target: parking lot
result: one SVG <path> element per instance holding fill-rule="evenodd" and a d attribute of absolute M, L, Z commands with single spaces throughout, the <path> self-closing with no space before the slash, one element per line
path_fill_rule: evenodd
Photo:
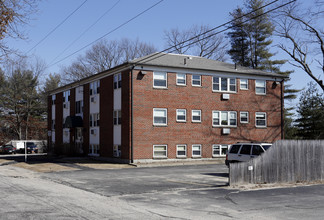
<path fill-rule="evenodd" d="M 2 195 L 3 205 L 0 209 L 1 216 L 6 219 L 26 218 L 31 219 L 164 219 L 168 218 L 181 219 L 283 219 L 316 219 L 322 219 L 323 212 L 324 190 L 324 185 L 295 186 L 268 188 L 231 188 L 227 186 L 228 178 L 228 168 L 222 164 L 178 165 L 154 167 L 137 167 L 126 165 L 116 165 L 80 159 L 76 160 L 62 159 L 53 161 L 35 160 L 29 163 L 15 162 L 0 166 L 0 188 Z M 46 168 L 52 166 L 53 170 Z M 4 164 L 1 158 L 0 163 Z"/>

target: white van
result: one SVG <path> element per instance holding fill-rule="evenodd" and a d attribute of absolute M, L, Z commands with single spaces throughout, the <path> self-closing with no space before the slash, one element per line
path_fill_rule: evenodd
<path fill-rule="evenodd" d="M 231 145 L 226 155 L 226 158 L 225 163 L 228 167 L 230 163 L 237 162 L 242 162 L 247 161 L 260 155 L 263 153 L 273 145 L 270 143 L 239 143 Z"/>

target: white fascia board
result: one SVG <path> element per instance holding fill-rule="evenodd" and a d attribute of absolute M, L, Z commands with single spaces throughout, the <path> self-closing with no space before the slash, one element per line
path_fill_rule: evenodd
<path fill-rule="evenodd" d="M 182 68 L 162 67 L 157 66 L 145 65 L 139 65 L 134 68 L 134 70 L 135 70 L 141 71 L 139 70 L 152 71 L 159 71 L 171 73 L 179 73 L 190 74 L 203 75 L 216 76 L 229 78 L 233 77 L 234 78 L 251 79 L 264 80 L 268 80 L 272 81 L 276 80 L 277 81 L 281 81 L 280 78 L 273 76 L 269 76 L 259 75 L 261 76 L 251 74 L 239 73 L 234 71 L 232 72 L 227 72 L 207 70 L 198 70 Z"/>

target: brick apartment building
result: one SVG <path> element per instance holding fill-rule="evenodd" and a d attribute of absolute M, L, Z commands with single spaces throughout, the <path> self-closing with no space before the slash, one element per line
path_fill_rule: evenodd
<path fill-rule="evenodd" d="M 278 74 L 260 71 L 204 58 L 185 55 L 157 53 L 133 60 L 105 71 L 59 88 L 51 92 L 48 98 L 48 142 L 54 151 L 59 154 L 79 154 L 109 158 L 125 163 L 134 162 L 143 162 L 179 160 L 210 159 L 224 156 L 229 145 L 240 141 L 273 142 L 283 137 L 283 76 Z"/>

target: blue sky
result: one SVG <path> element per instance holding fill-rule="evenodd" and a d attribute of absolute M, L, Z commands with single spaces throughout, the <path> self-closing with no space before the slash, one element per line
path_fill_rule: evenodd
<path fill-rule="evenodd" d="M 71 54 L 106 34 L 151 6 L 160 0 L 88 0 L 79 10 L 72 15 L 69 19 L 47 38 L 30 52 L 28 54 L 34 54 L 44 59 L 47 64 L 51 65 L 54 59 L 59 55 L 72 43 L 74 44 L 63 54 L 55 61 L 57 61 Z M 220 1 L 210 0 L 204 0 L 200 1 L 192 0 L 164 0 L 164 1 L 119 29 L 104 38 L 108 40 L 115 40 L 121 38 L 139 39 L 141 41 L 153 44 L 160 50 L 165 49 L 164 40 L 164 31 L 173 28 L 185 29 L 197 24 L 207 24 L 212 27 L 223 23 L 229 20 L 229 12 L 242 2 L 241 0 Z M 33 16 L 34 20 L 25 29 L 29 36 L 29 41 L 8 41 L 22 52 L 27 52 L 32 48 L 81 4 L 85 0 L 44 0 L 39 5 L 39 13 Z M 60 66 L 67 65 L 72 62 L 73 59 L 82 54 L 91 47 L 88 47 L 56 65 L 50 67 L 47 72 L 59 72 Z M 94 26 L 76 42 L 74 42 L 84 31 L 117 2 L 119 3 Z"/>
<path fill-rule="evenodd" d="M 57 64 L 53 65 L 52 64 L 79 50 L 97 39 L 101 37 L 156 3 L 160 0 L 89 0 L 62 25 L 41 43 L 28 53 L 28 55 L 35 55 L 44 60 L 49 67 L 46 71 L 46 74 L 53 73 L 59 73 L 62 66 L 67 66 L 78 56 L 84 54 L 91 46 L 84 49 L 72 56 Z M 244 0 L 164 0 L 164 1 L 119 29 L 104 38 L 108 40 L 116 40 L 122 38 L 136 39 L 137 38 L 141 41 L 153 44 L 160 50 L 165 49 L 164 32 L 173 28 L 186 29 L 194 25 L 208 25 L 213 28 L 230 20 L 229 12 L 233 11 L 237 6 L 243 4 Z M 85 1 L 83 0 L 42 0 L 39 5 L 39 12 L 33 16 L 34 19 L 25 27 L 25 31 L 28 35 L 29 39 L 27 41 L 17 40 L 8 40 L 8 45 L 16 48 L 25 53 L 32 48 L 79 6 Z M 296 71 L 292 76 L 291 84 L 296 88 L 304 88 L 310 79 L 302 71 Z M 76 40 L 84 31 L 109 9 L 118 2 L 118 4 L 109 12 L 102 19 L 77 41 Z M 278 53 L 279 59 L 288 58 Z M 72 42 L 74 44 L 62 54 L 62 53 Z M 273 53 L 280 50 L 274 47 L 272 47 Z M 284 68 L 294 69 L 291 65 Z M 230 58 L 226 62 L 231 62 Z"/>

